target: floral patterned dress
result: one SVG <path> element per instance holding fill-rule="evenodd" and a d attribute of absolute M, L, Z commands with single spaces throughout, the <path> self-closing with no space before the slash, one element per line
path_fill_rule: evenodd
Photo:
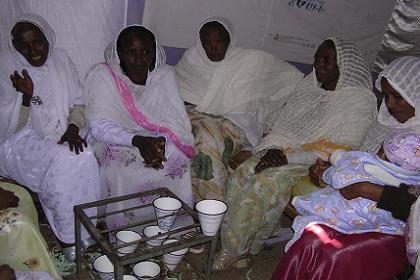
<path fill-rule="evenodd" d="M 48 251 L 47 245 L 38 228 L 38 215 L 29 193 L 23 188 L 14 184 L 1 182 L 0 186 L 4 189 L 14 192 L 19 198 L 19 206 L 16 208 L 9 208 L 0 211 L 0 242 L 1 246 L 0 255 L 0 263 L 8 264 L 17 271 L 25 272 L 26 271 L 47 271 L 57 279 L 62 279 Z"/>

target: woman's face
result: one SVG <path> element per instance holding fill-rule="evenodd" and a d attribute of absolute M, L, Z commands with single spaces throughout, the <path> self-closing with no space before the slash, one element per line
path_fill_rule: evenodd
<path fill-rule="evenodd" d="M 388 82 L 384 77 L 381 81 L 382 92 L 384 95 L 385 104 L 387 107 L 390 114 L 400 123 L 404 123 L 415 115 L 415 108 L 408 103 Z"/>
<path fill-rule="evenodd" d="M 13 39 L 13 44 L 16 50 L 23 55 L 30 65 L 37 67 L 43 66 L 48 57 L 49 48 L 48 43 L 44 35 L 39 28 L 32 24 L 27 24 L 32 27 L 21 29 Z"/>
<path fill-rule="evenodd" d="M 151 67 L 154 63 L 155 59 L 155 51 L 152 46 L 152 43 L 136 36 L 130 36 L 123 40 L 121 44 L 121 48 L 118 53 L 120 59 L 124 65 L 125 71 L 127 76 L 134 82 L 141 80 L 145 82 L 145 78 L 147 78 L 147 74 Z"/>
<path fill-rule="evenodd" d="M 200 32 L 200 39 L 207 56 L 210 60 L 215 62 L 222 61 L 225 57 L 230 42 L 226 35 L 221 32 L 220 28 L 205 28 L 204 32 Z"/>
<path fill-rule="evenodd" d="M 317 80 L 321 83 L 323 88 L 327 90 L 334 90 L 337 84 L 339 77 L 339 69 L 337 63 L 336 55 L 336 51 L 333 44 L 327 44 L 325 40 L 315 53 L 313 67 L 314 67 Z"/>

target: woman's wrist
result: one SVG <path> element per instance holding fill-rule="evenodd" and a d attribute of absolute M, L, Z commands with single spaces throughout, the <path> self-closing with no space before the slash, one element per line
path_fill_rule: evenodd
<path fill-rule="evenodd" d="M 22 105 L 26 107 L 30 107 L 31 101 L 31 96 L 24 94 L 23 93 L 22 100 Z"/>

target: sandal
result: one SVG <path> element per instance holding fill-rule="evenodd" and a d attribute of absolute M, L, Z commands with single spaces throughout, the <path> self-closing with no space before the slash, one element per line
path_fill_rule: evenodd
<path fill-rule="evenodd" d="M 221 271 L 229 269 L 232 266 L 236 268 L 245 268 L 249 266 L 250 264 L 250 260 L 251 259 L 247 258 L 247 254 L 243 254 L 235 256 L 235 255 L 224 249 L 222 249 L 215 258 L 212 269 L 214 271 Z"/>

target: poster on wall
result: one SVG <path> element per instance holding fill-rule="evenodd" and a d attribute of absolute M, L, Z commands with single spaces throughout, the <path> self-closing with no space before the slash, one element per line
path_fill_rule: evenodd
<path fill-rule="evenodd" d="M 185 48 L 192 46 L 198 26 L 202 19 L 208 16 L 222 16 L 228 18 L 234 26 L 238 46 L 262 49 L 272 53 L 285 60 L 303 63 L 312 63 L 314 52 L 321 41 L 326 37 L 339 36 L 348 38 L 357 44 L 363 51 L 369 63 L 373 64 L 396 0 L 252 0 L 145 0 L 145 7 L 143 17 L 143 23 L 154 31 L 163 45 L 172 47 Z"/>

